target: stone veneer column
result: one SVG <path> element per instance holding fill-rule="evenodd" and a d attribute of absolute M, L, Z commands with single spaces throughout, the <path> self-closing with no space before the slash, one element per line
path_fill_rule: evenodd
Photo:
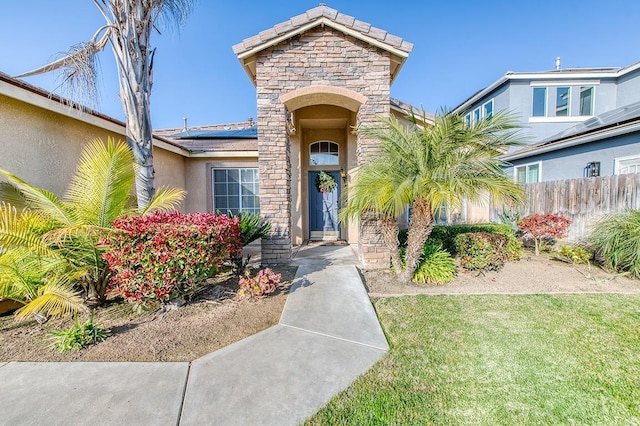
<path fill-rule="evenodd" d="M 390 267 L 390 253 L 385 244 L 378 219 L 371 216 L 363 216 L 359 224 L 359 241 L 358 246 L 362 263 L 366 269 L 385 269 Z M 380 126 L 379 117 L 388 116 L 390 112 L 389 84 L 384 84 L 389 81 L 388 68 L 379 66 L 375 67 L 379 71 L 366 74 L 366 79 L 370 80 L 369 87 L 375 89 L 372 94 L 368 96 L 368 102 L 360 107 L 357 116 L 357 124 L 359 128 L 371 126 Z M 358 133 L 357 144 L 357 151 L 358 167 L 362 166 L 370 158 L 379 152 L 379 141 L 367 138 Z"/>
<path fill-rule="evenodd" d="M 286 119 L 286 111 L 285 107 L 274 94 L 262 93 L 258 87 L 258 141 L 260 188 L 260 205 L 261 215 L 271 221 L 272 227 L 270 235 L 262 240 L 262 265 L 285 264 L 291 260 L 291 178 L 290 141 L 285 127 Z"/>

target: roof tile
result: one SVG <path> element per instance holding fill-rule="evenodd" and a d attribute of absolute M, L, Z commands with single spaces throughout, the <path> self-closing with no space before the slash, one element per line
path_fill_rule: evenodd
<path fill-rule="evenodd" d="M 401 45 L 400 48 L 402 50 L 409 53 L 410 52 L 412 51 L 414 46 L 413 43 L 411 43 L 405 40 L 403 40 Z"/>
<path fill-rule="evenodd" d="M 359 31 L 363 33 L 368 33 L 372 25 L 366 22 L 362 21 L 356 19 L 354 23 L 352 24 L 352 28 Z"/>
<path fill-rule="evenodd" d="M 240 55 L 274 39 L 279 36 L 295 30 L 307 24 L 311 24 L 321 18 L 328 19 L 336 23 L 353 29 L 364 35 L 378 40 L 393 48 L 399 49 L 406 52 L 410 52 L 413 48 L 413 44 L 405 41 L 400 37 L 388 33 L 382 29 L 371 26 L 371 24 L 356 19 L 352 16 L 340 13 L 335 9 L 328 7 L 323 4 L 307 11 L 307 12 L 293 17 L 289 20 L 278 24 L 261 32 L 257 35 L 246 39 L 241 43 L 234 45 L 233 50 L 236 55 Z"/>
<path fill-rule="evenodd" d="M 338 11 L 335 9 L 325 6 L 321 6 L 322 11 L 322 15 L 332 20 L 335 20 L 338 15 Z"/>
<path fill-rule="evenodd" d="M 286 21 L 281 23 L 274 26 L 273 28 L 277 34 L 283 34 L 295 28 L 291 22 L 292 21 Z"/>
<path fill-rule="evenodd" d="M 385 38 L 384 41 L 395 47 L 399 47 L 401 46 L 403 41 L 401 37 L 396 36 L 389 33 L 387 33 Z"/>
<path fill-rule="evenodd" d="M 301 26 L 305 24 L 310 21 L 309 20 L 306 12 L 302 14 L 298 15 L 291 18 L 290 20 L 293 26 L 297 27 Z"/>
<path fill-rule="evenodd" d="M 339 23 L 352 28 L 355 21 L 355 17 L 347 15 L 340 13 L 339 12 L 335 20 L 335 21 Z"/>
<path fill-rule="evenodd" d="M 314 8 L 307 11 L 306 13 L 309 20 L 313 20 L 322 16 L 323 13 L 322 6 L 319 6 Z"/>
<path fill-rule="evenodd" d="M 268 29 L 260 32 L 259 35 L 260 39 L 264 42 L 276 37 L 277 33 L 274 28 L 270 28 Z"/>
<path fill-rule="evenodd" d="M 386 37 L 387 33 L 387 32 L 381 29 L 375 27 L 371 27 L 368 33 L 366 34 L 372 37 L 381 41 L 384 41 Z"/>
<path fill-rule="evenodd" d="M 256 35 L 249 38 L 248 38 L 243 41 L 243 45 L 249 49 L 262 43 L 262 40 L 259 35 Z"/>

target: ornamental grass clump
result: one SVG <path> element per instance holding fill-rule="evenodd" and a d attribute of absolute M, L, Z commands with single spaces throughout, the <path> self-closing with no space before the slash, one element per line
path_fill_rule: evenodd
<path fill-rule="evenodd" d="M 193 289 L 201 281 L 216 274 L 228 260 L 241 250 L 239 219 L 211 213 L 197 213 L 184 215 L 178 212 L 121 218 L 113 222 L 113 227 L 121 232 L 114 232 L 104 243 L 109 247 L 103 258 L 108 262 L 112 274 L 109 281 L 108 292 L 123 297 L 127 300 L 144 306 L 167 301 Z"/>
<path fill-rule="evenodd" d="M 448 251 L 442 249 L 441 244 L 432 244 L 426 243 L 423 247 L 423 255 L 417 268 L 414 274 L 413 281 L 417 283 L 445 284 L 451 282 L 455 277 L 457 268 L 455 260 L 451 256 Z"/>
<path fill-rule="evenodd" d="M 591 244 L 604 259 L 606 265 L 616 271 L 621 272 L 627 272 L 635 278 L 640 278 L 640 210 L 628 210 L 623 212 L 607 216 L 596 225 L 589 239 Z"/>

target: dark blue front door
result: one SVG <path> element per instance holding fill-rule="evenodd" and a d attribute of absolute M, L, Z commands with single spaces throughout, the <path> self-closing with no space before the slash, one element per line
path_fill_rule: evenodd
<path fill-rule="evenodd" d="M 338 212 L 341 188 L 340 171 L 324 171 L 328 174 L 331 175 L 336 182 L 336 188 L 331 192 L 323 193 L 316 188 L 316 178 L 321 171 L 309 171 L 309 218 L 310 240 L 334 240 L 339 238 Z"/>

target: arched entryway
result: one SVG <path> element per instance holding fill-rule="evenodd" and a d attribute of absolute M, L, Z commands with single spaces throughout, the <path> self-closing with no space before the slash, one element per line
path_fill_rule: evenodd
<path fill-rule="evenodd" d="M 351 172 L 357 167 L 356 149 L 357 145 L 357 115 L 361 105 L 367 101 L 364 96 L 345 88 L 321 85 L 301 88 L 280 96 L 280 99 L 286 106 L 289 116 L 289 137 L 291 144 L 291 189 L 293 202 L 291 207 L 292 217 L 292 238 L 294 244 L 299 244 L 306 240 L 345 240 L 353 243 L 357 242 L 358 233 L 353 224 L 337 222 L 342 195 L 348 183 Z M 335 187 L 330 191 L 323 192 L 317 188 L 316 181 L 320 176 L 335 181 Z"/>

